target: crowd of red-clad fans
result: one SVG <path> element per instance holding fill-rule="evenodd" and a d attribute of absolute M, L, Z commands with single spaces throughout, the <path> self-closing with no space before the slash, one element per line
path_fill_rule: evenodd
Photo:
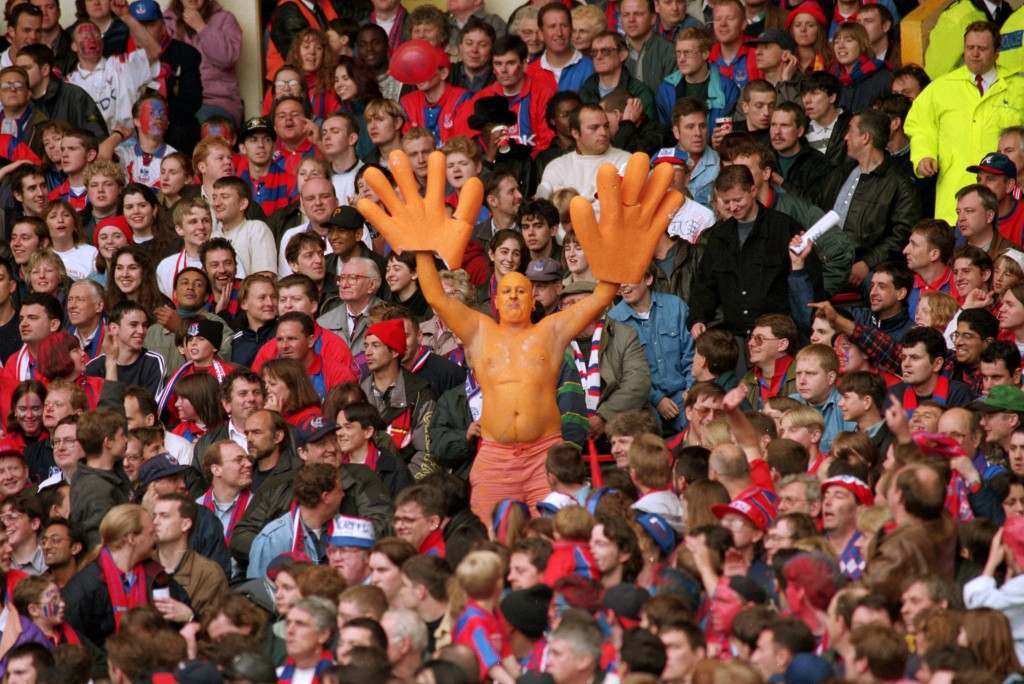
<path fill-rule="evenodd" d="M 1024 13 L 1001 0 L 953 0 L 930 25 L 921 65 L 902 62 L 899 25 L 916 0 L 532 0 L 505 17 L 481 0 L 260 0 L 262 101 L 242 102 L 238 71 L 243 29 L 218 0 L 80 0 L 67 18 L 56 0 L 8 0 L 0 49 L 0 675 L 4 684 L 1019 684 L 1024 682 Z M 598 207 L 597 169 L 624 169 L 634 152 L 671 167 L 673 187 L 686 198 L 661 236 L 641 282 L 620 284 L 615 302 L 562 350 L 555 395 L 563 440 L 546 451 L 542 500 L 504 499 L 482 511 L 469 485 L 482 439 L 478 360 L 434 310 L 417 277 L 417 254 L 397 251 L 356 210 L 357 201 L 385 204 L 364 178 L 405 155 L 421 187 L 427 180 L 428 156 L 443 151 L 448 210 L 472 177 L 483 181 L 483 203 L 460 264 L 436 259 L 443 295 L 498 318 L 498 281 L 523 274 L 534 301 L 534 322 L 588 297 L 599 287 L 568 207 L 576 196 Z M 502 473 L 477 469 L 473 487 L 497 487 Z M 499 470 L 516 473 L 518 445 Z"/>

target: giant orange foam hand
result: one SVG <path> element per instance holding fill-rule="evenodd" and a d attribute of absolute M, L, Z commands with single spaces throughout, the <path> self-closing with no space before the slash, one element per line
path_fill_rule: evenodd
<path fill-rule="evenodd" d="M 624 175 L 621 179 L 611 163 L 600 166 L 597 177 L 597 192 L 600 208 L 600 222 L 596 218 L 592 204 L 582 196 L 573 197 L 569 207 L 574 230 L 587 257 L 592 273 L 597 280 L 610 283 L 639 283 L 653 256 L 659 236 L 664 233 L 672 217 L 683 203 L 682 193 L 669 189 L 673 174 L 672 165 L 660 164 L 649 174 L 650 164 L 648 154 L 634 153 L 627 164 Z"/>
<path fill-rule="evenodd" d="M 447 216 L 445 201 L 445 155 L 437 150 L 429 156 L 426 194 L 421 196 L 408 158 L 404 151 L 394 149 L 388 157 L 388 164 L 401 194 L 401 198 L 378 169 L 369 169 L 364 176 L 365 181 L 382 202 L 384 209 L 368 199 L 359 199 L 357 209 L 386 239 L 395 251 L 429 251 L 437 253 L 453 270 L 459 268 L 482 202 L 483 186 L 478 177 L 470 178 L 461 189 L 458 206 L 452 217 Z"/>

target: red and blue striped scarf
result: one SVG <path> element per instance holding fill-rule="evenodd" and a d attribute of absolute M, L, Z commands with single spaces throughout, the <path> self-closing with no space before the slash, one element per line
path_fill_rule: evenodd
<path fill-rule="evenodd" d="M 857 61 L 849 70 L 838 64 L 833 65 L 832 72 L 840 81 L 845 88 L 860 82 L 875 72 L 884 67 L 884 61 L 869 57 L 867 54 L 861 54 Z"/>

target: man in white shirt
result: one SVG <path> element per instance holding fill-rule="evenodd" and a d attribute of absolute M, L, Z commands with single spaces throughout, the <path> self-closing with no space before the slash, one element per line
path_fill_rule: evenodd
<path fill-rule="evenodd" d="M 8 23 L 9 29 L 7 35 L 10 40 L 10 46 L 0 54 L 0 68 L 5 68 L 14 65 L 14 60 L 21 48 L 25 46 L 41 42 L 43 14 L 40 9 L 28 3 L 24 3 L 11 9 Z"/>
<path fill-rule="evenodd" d="M 549 163 L 544 172 L 536 195 L 548 199 L 558 190 L 564 188 L 574 188 L 584 197 L 593 202 L 596 198 L 596 179 L 598 169 L 605 163 L 610 163 L 621 170 L 629 160 L 629 153 L 611 146 L 608 117 L 600 106 L 586 104 L 573 111 L 570 117 L 570 131 L 576 143 L 576 151 L 565 154 Z"/>
<path fill-rule="evenodd" d="M 99 28 L 88 20 L 78 24 L 73 32 L 71 49 L 78 57 L 78 65 L 67 77 L 67 81 L 84 88 L 96 102 L 110 131 L 124 128 L 131 130 L 133 126 L 132 108 L 142 87 L 152 79 L 158 77 L 160 68 L 159 57 L 161 53 L 160 47 L 139 23 L 140 30 L 131 32 L 140 47 L 133 51 L 110 57 L 103 57 L 103 40 Z M 139 24 L 129 14 L 125 20 L 131 30 L 133 24 Z"/>
<path fill-rule="evenodd" d="M 326 117 L 321 126 L 321 150 L 331 166 L 331 181 L 335 189 L 335 194 L 339 204 L 349 204 L 351 199 L 356 196 L 355 178 L 363 164 L 356 156 L 355 146 L 358 141 L 360 132 L 358 120 L 349 113 L 340 111 Z"/>

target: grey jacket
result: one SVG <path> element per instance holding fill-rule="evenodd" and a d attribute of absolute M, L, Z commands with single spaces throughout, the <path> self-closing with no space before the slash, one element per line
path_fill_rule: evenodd
<path fill-rule="evenodd" d="M 318 318 L 317 323 L 340 336 L 345 340 L 354 356 L 362 354 L 365 332 L 369 322 L 365 313 L 358 321 L 354 330 L 350 335 L 348 327 L 347 307 L 343 304 L 332 309 Z M 370 302 L 366 311 L 383 302 L 380 298 L 375 296 Z"/>

